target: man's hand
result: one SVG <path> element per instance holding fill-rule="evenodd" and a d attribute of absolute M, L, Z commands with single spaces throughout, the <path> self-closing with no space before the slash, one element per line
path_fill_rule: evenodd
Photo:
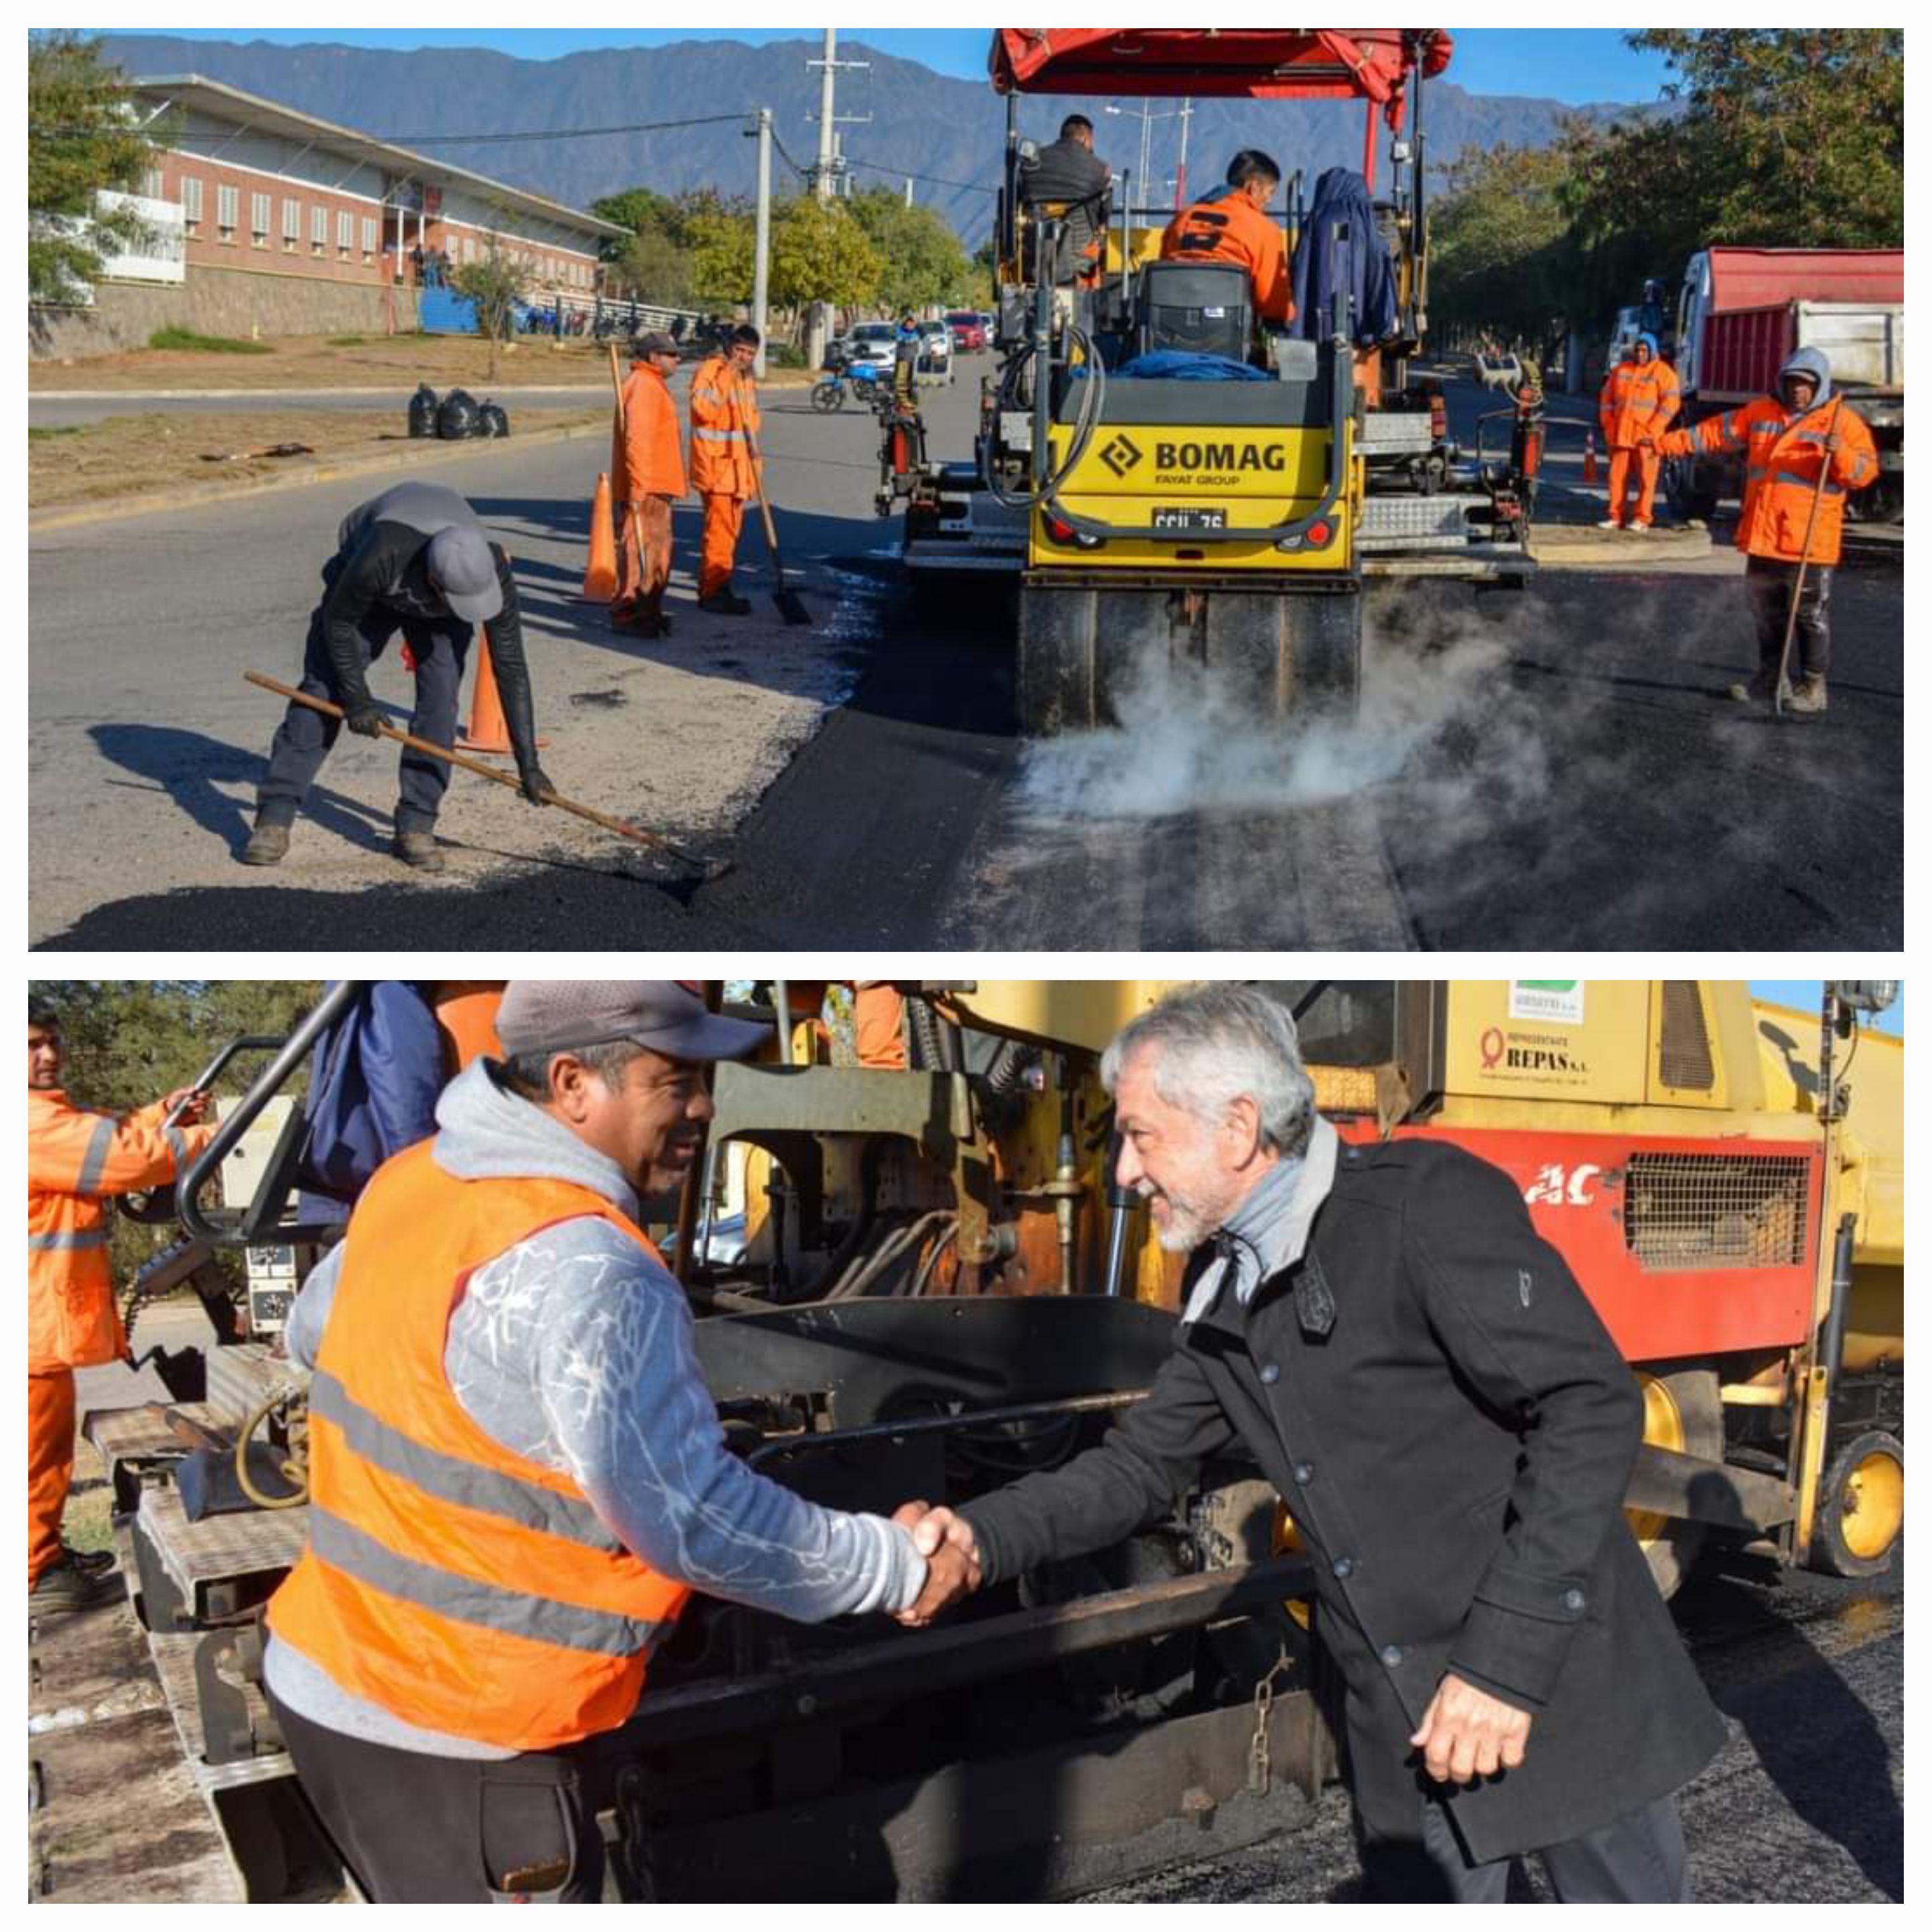
<path fill-rule="evenodd" d="M 178 1124 L 199 1125 L 206 1117 L 212 1097 L 208 1090 L 184 1087 L 165 1096 L 162 1103 L 164 1112 L 171 1113 L 178 1106 Z"/>
<path fill-rule="evenodd" d="M 346 728 L 356 735 L 370 737 L 380 736 L 385 721 L 383 715 L 367 688 L 345 694 L 343 704 Z"/>
<path fill-rule="evenodd" d="M 1486 1694 L 1451 1672 L 1444 1675 L 1410 1743 L 1421 1750 L 1429 1774 L 1439 1782 L 1468 1783 L 1474 1777 L 1494 1775 L 1498 1769 L 1514 1769 L 1522 1764 L 1532 1720 L 1530 1714 Z"/>
<path fill-rule="evenodd" d="M 905 1503 L 893 1513 L 891 1521 L 908 1530 L 929 1566 L 926 1586 L 912 1609 L 898 1613 L 896 1619 L 908 1628 L 923 1628 L 942 1611 L 980 1587 L 982 1580 L 981 1560 L 969 1525 L 944 1507 L 934 1508 L 922 1500 Z"/>
<path fill-rule="evenodd" d="M 522 796 L 529 802 L 538 806 L 548 805 L 555 789 L 533 756 L 527 764 L 520 767 L 519 777 Z"/>

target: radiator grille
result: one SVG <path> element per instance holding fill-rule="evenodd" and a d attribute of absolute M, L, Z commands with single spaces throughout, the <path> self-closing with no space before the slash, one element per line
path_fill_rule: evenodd
<path fill-rule="evenodd" d="M 1640 1153 L 1632 1154 L 1628 1164 L 1624 1211 L 1625 1245 L 1642 1269 L 1652 1272 L 1788 1266 L 1802 1264 L 1806 1253 L 1809 1160 L 1804 1156 Z"/>
<path fill-rule="evenodd" d="M 1665 1086 L 1681 1090 L 1708 1091 L 1714 1084 L 1709 1040 L 1705 1026 L 1700 996 L 1696 982 L 1664 982 L 1662 988 L 1662 1018 L 1660 1048 L 1660 1078 Z"/>

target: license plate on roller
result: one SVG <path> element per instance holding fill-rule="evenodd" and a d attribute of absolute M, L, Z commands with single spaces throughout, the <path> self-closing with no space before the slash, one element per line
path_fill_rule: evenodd
<path fill-rule="evenodd" d="M 1225 530 L 1227 526 L 1226 508 L 1189 507 L 1186 508 L 1157 508 L 1154 511 L 1153 526 L 1156 530 L 1180 532 Z"/>

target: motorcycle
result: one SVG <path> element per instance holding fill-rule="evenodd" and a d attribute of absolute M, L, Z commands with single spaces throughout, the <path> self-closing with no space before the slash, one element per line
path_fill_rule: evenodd
<path fill-rule="evenodd" d="M 813 410 L 822 412 L 833 412 L 842 408 L 848 393 L 869 407 L 874 407 L 880 376 L 890 373 L 868 364 L 828 364 L 819 382 L 810 391 L 809 399 Z"/>

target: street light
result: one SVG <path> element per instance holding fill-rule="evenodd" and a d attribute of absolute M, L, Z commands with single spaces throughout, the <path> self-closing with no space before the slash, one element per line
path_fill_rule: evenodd
<path fill-rule="evenodd" d="M 1135 178 L 1145 194 L 1149 167 L 1149 149 L 1151 123 L 1154 120 L 1178 118 L 1182 122 L 1179 172 L 1177 178 L 1177 210 L 1180 205 L 1179 196 L 1184 191 L 1187 133 L 1192 110 L 1190 100 L 1185 100 L 1178 109 L 1154 113 L 1144 100 L 1138 111 L 1142 123 L 1138 172 Z M 1124 116 L 1130 111 L 1110 103 L 1102 106 L 1105 115 Z"/>

